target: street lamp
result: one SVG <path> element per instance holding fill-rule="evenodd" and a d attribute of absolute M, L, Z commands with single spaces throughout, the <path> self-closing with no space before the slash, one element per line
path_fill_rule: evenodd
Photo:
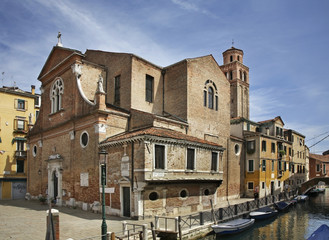
<path fill-rule="evenodd" d="M 106 174 L 106 165 L 108 153 L 107 152 L 105 149 L 102 149 L 99 153 L 99 158 L 101 173 L 102 194 L 102 224 L 101 226 L 102 240 L 106 240 L 107 229 L 105 213 L 105 192 Z"/>

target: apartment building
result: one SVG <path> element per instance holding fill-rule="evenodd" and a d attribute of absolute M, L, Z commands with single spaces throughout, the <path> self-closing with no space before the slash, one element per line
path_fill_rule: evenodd
<path fill-rule="evenodd" d="M 0 88 L 0 153 L 0 199 L 17 199 L 25 197 L 27 180 L 27 153 L 28 147 L 26 143 L 26 136 L 29 130 L 33 125 L 38 115 L 40 106 L 40 95 L 35 93 L 35 86 L 31 86 L 31 92 L 24 91 L 16 87 L 5 87 Z"/>

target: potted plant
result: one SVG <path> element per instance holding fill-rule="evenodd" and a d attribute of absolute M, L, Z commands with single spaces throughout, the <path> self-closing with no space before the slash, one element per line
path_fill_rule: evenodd
<path fill-rule="evenodd" d="M 46 197 L 41 195 L 40 197 L 39 195 L 39 200 L 41 203 L 42 204 L 46 204 L 47 198 Z"/>
<path fill-rule="evenodd" d="M 282 156 L 285 155 L 285 151 L 283 150 L 279 150 L 279 152 Z"/>

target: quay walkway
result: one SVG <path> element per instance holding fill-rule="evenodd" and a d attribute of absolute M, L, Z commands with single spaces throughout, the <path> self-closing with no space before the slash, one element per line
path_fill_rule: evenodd
<path fill-rule="evenodd" d="M 142 220 L 133 220 L 125 218 L 110 216 L 106 216 L 107 231 L 115 234 L 111 235 L 117 239 L 130 239 L 150 239 L 155 238 L 155 233 L 167 237 L 169 236 L 174 239 L 181 239 L 196 238 L 205 235 L 211 231 L 211 225 L 214 221 L 213 216 L 215 216 L 218 222 L 238 217 L 262 206 L 266 205 L 270 205 L 284 197 L 281 195 L 277 195 L 255 200 L 250 198 L 233 199 L 229 201 L 223 201 L 219 208 L 207 211 L 189 214 L 184 216 L 164 217 L 157 216 L 154 218 Z M 23 200 L 0 200 L 0 233 L 1 239 L 27 239 L 25 240 L 45 239 L 46 233 L 46 222 L 48 206 L 42 205 L 36 200 Z M 55 207 L 59 212 L 59 236 L 61 240 L 95 240 L 101 238 L 101 225 L 102 223 L 101 214 L 65 207 Z"/>

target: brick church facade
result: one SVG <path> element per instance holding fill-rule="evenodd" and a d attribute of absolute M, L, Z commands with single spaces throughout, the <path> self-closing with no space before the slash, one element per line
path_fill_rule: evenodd
<path fill-rule="evenodd" d="M 166 67 L 161 67 L 133 54 L 88 50 L 84 53 L 60 46 L 54 46 L 38 78 L 42 84 L 42 103 L 38 119 L 29 134 L 28 169 L 28 193 L 33 197 L 46 194 L 60 205 L 78 206 L 87 209 L 91 208 L 95 202 L 100 201 L 100 176 L 99 151 L 105 149 L 108 153 L 106 168 L 106 187 L 114 193 L 106 193 L 106 210 L 108 214 L 138 218 L 160 215 L 182 214 L 210 209 L 210 199 L 217 206 L 227 199 L 240 197 L 241 188 L 240 184 L 244 171 L 240 165 L 242 154 L 235 148 L 242 148 L 243 139 L 230 136 L 230 117 L 249 117 L 249 69 L 243 65 L 243 51 L 232 47 L 223 53 L 224 65 L 219 66 L 212 55 L 183 60 Z"/>

